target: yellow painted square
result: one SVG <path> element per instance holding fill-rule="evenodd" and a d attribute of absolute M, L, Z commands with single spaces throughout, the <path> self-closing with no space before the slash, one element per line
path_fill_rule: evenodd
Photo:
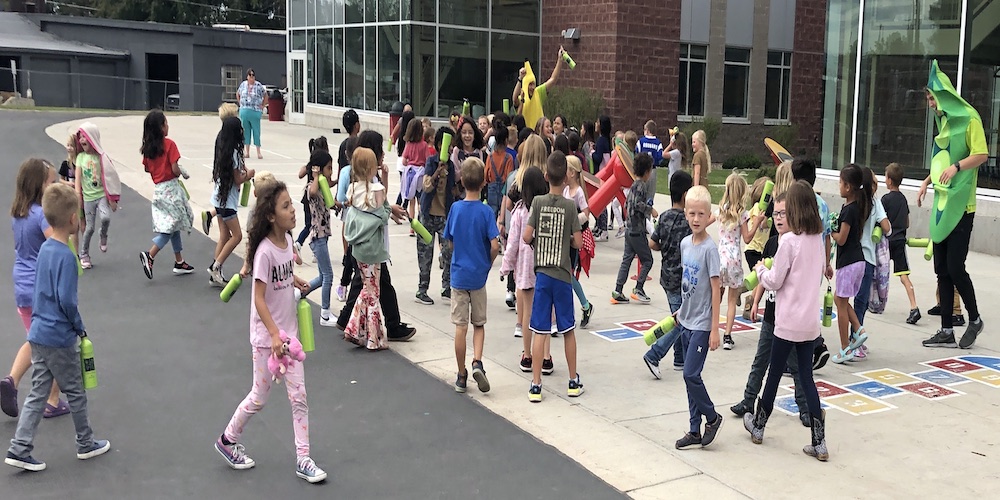
<path fill-rule="evenodd" d="M 855 393 L 851 393 L 824 399 L 822 401 L 853 415 L 861 415 L 885 411 L 896 408 L 894 406 L 879 400 Z"/>
<path fill-rule="evenodd" d="M 884 383 L 891 386 L 896 386 L 916 382 L 921 382 L 925 380 L 919 379 L 904 373 L 890 369 L 881 369 L 858 373 L 857 375 Z"/>
<path fill-rule="evenodd" d="M 1000 372 L 988 369 L 982 369 L 962 373 L 961 376 L 966 377 L 991 386 L 1000 388 Z"/>

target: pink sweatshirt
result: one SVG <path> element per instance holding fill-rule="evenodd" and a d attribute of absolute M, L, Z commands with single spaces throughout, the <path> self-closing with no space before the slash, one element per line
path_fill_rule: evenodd
<path fill-rule="evenodd" d="M 790 232 L 781 236 L 779 246 L 773 261 L 773 269 L 767 270 L 761 262 L 756 268 L 760 282 L 765 289 L 775 291 L 775 336 L 791 342 L 802 342 L 815 340 L 820 335 L 821 286 L 826 264 L 824 259 L 825 249 L 822 235 L 795 234 Z"/>
<path fill-rule="evenodd" d="M 522 236 L 529 214 L 528 210 L 520 200 L 512 211 L 506 247 L 503 257 L 501 268 L 501 274 L 506 274 L 514 270 L 514 277 L 517 289 L 526 290 L 534 288 L 535 284 L 534 259 L 533 248 L 523 240 Z"/>

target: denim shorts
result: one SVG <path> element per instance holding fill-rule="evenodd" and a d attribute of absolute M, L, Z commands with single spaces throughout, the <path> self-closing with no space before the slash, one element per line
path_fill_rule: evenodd
<path fill-rule="evenodd" d="M 238 214 L 236 209 L 226 208 L 222 208 L 216 207 L 216 211 L 217 215 L 221 220 L 225 222 L 236 218 Z"/>
<path fill-rule="evenodd" d="M 860 291 L 866 268 L 866 262 L 862 260 L 837 269 L 835 277 L 836 284 L 835 295 L 840 298 L 854 298 Z"/>

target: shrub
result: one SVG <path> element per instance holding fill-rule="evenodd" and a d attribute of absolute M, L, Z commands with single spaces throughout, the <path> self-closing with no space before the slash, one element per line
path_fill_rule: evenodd
<path fill-rule="evenodd" d="M 776 174 L 776 166 L 772 166 L 764 166 L 758 169 L 757 178 L 765 176 L 774 181 Z"/>
<path fill-rule="evenodd" d="M 797 156 L 797 149 L 798 129 L 796 125 L 792 124 L 773 126 L 768 130 L 770 137 L 788 150 L 793 156 Z"/>
<path fill-rule="evenodd" d="M 743 153 L 728 157 L 723 163 L 723 169 L 756 170 L 760 168 L 762 163 L 760 158 L 756 154 L 750 153 Z"/>
<path fill-rule="evenodd" d="M 692 122 L 683 127 L 682 126 L 682 131 L 688 136 L 689 140 L 697 130 L 704 130 L 709 147 L 711 147 L 721 130 L 722 124 L 721 119 L 712 117 L 708 117 L 700 121 Z"/>
<path fill-rule="evenodd" d="M 550 118 L 558 114 L 564 115 L 569 123 L 566 125 L 579 127 L 585 121 L 594 121 L 604 112 L 605 106 L 603 95 L 595 90 L 582 88 L 557 86 L 547 91 L 546 114 Z M 527 124 L 532 129 L 536 124 Z"/>

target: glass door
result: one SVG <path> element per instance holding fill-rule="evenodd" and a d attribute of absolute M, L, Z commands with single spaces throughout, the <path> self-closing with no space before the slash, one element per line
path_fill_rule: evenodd
<path fill-rule="evenodd" d="M 304 124 L 305 84 L 305 54 L 296 54 L 294 53 L 290 55 L 290 63 L 291 67 L 289 73 L 291 76 L 289 84 L 290 99 L 289 122 L 293 124 Z"/>

